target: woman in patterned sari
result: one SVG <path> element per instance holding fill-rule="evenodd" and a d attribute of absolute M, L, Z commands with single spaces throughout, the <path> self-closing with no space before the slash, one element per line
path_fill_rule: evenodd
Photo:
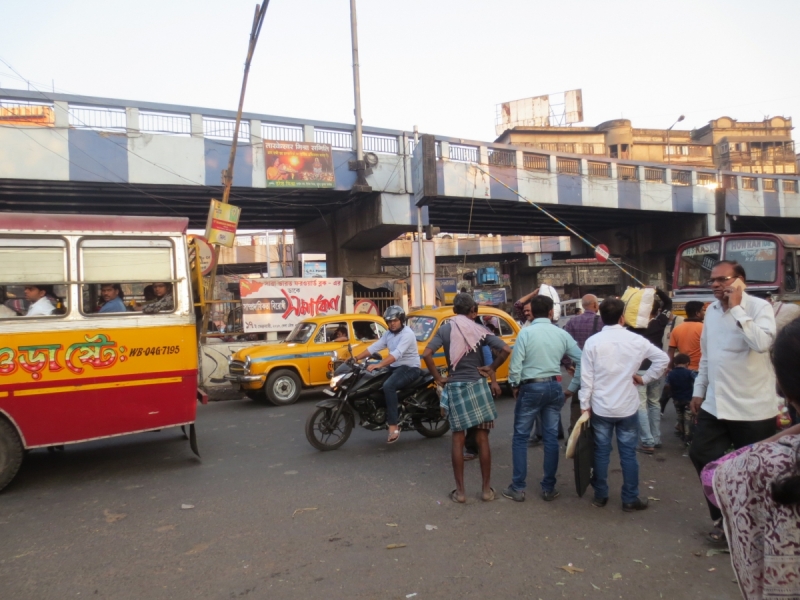
<path fill-rule="evenodd" d="M 766 440 L 735 452 L 707 466 L 703 473 L 708 498 L 719 507 L 723 515 L 725 532 L 730 548 L 732 562 L 743 597 L 748 600 L 800 598 L 800 425 L 796 425 Z M 800 408 L 800 319 L 792 322 L 779 332 L 771 352 L 779 390 L 796 408 Z"/>

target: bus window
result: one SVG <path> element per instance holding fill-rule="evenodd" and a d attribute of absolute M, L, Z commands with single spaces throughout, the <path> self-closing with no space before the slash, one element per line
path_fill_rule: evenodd
<path fill-rule="evenodd" d="M 785 254 L 784 265 L 784 291 L 789 292 L 793 292 L 797 290 L 797 283 L 795 261 L 795 251 L 791 250 L 787 250 Z"/>
<path fill-rule="evenodd" d="M 739 239 L 727 240 L 725 247 L 725 256 L 726 260 L 738 261 L 745 269 L 747 283 L 773 283 L 777 277 L 777 244 L 774 240 L 762 239 Z"/>
<path fill-rule="evenodd" d="M 39 238 L 35 239 L 15 238 L 2 238 L 0 242 L 0 318 L 59 316 L 67 313 L 69 290 L 67 284 L 67 249 L 65 240 L 57 238 Z"/>
<path fill-rule="evenodd" d="M 713 265 L 720 259 L 720 244 L 717 240 L 687 247 L 681 253 L 680 258 L 678 280 L 678 287 L 706 287 Z"/>
<path fill-rule="evenodd" d="M 82 313 L 103 316 L 118 315 L 130 309 L 146 314 L 173 312 L 175 308 L 173 247 L 169 240 L 115 239 L 83 239 L 80 244 L 80 275 L 82 283 Z"/>

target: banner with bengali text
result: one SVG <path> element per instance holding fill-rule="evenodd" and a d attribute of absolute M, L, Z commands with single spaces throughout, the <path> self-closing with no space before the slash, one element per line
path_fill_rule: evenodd
<path fill-rule="evenodd" d="M 335 177 L 331 145 L 328 144 L 264 140 L 267 187 L 284 188 L 333 188 L 335 184 Z"/>
<path fill-rule="evenodd" d="M 343 282 L 342 278 L 263 278 L 261 279 L 242 279 L 240 283 L 244 331 L 248 333 L 255 333 L 271 331 L 291 331 L 298 322 L 311 317 L 340 313 Z"/>

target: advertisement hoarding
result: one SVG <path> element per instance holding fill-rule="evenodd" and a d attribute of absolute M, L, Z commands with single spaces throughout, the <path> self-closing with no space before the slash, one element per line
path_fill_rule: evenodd
<path fill-rule="evenodd" d="M 341 278 L 278 278 L 274 279 L 244 279 L 240 281 L 244 331 L 248 333 L 255 333 L 273 331 L 291 331 L 296 324 L 305 319 L 316 316 L 340 313 L 340 302 L 342 294 L 343 282 Z"/>
<path fill-rule="evenodd" d="M 267 187 L 290 188 L 335 188 L 335 177 L 331 145 L 327 144 L 264 140 Z"/>

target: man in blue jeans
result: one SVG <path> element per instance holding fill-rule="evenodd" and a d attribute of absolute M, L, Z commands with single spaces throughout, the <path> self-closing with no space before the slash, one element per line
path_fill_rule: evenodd
<path fill-rule="evenodd" d="M 667 354 L 643 337 L 623 328 L 625 303 L 612 297 L 603 301 L 599 309 L 604 328 L 586 341 L 581 366 L 581 385 L 579 394 L 582 412 L 591 414 L 590 422 L 594 433 L 594 459 L 592 483 L 594 490 L 593 505 L 601 508 L 607 505 L 609 492 L 607 480 L 613 434 L 615 430 L 623 477 L 622 496 L 622 509 L 627 512 L 643 510 L 648 506 L 647 500 L 641 500 L 638 495 L 638 462 L 636 454 L 639 426 L 638 410 L 640 401 L 637 386 L 644 386 L 661 378 L 669 362 Z M 643 360 L 649 360 L 649 368 L 642 375 L 636 374 Z"/>
<path fill-rule="evenodd" d="M 421 375 L 420 362 L 416 337 L 411 328 L 405 325 L 406 316 L 402 307 L 393 304 L 385 310 L 383 317 L 389 328 L 379 340 L 371 345 L 355 358 L 359 360 L 366 358 L 372 354 L 386 348 L 389 352 L 387 356 L 379 362 L 368 365 L 367 370 L 371 371 L 389 366 L 391 370 L 391 376 L 384 382 L 383 389 L 386 404 L 386 410 L 389 433 L 387 443 L 391 444 L 399 440 L 400 430 L 398 423 L 399 413 L 398 392 L 415 380 Z"/>
<path fill-rule="evenodd" d="M 566 355 L 577 364 L 576 374 L 569 388 L 573 393 L 577 388 L 580 377 L 581 350 L 570 335 L 552 323 L 553 313 L 553 299 L 540 295 L 531 300 L 532 323 L 520 331 L 512 354 L 508 380 L 516 401 L 512 445 L 513 477 L 511 485 L 502 492 L 504 496 L 518 502 L 525 501 L 528 441 L 537 415 L 542 414 L 544 451 L 544 477 L 542 481 L 542 499 L 550 502 L 559 496 L 559 492 L 555 489 L 559 450 L 557 437 L 560 415 L 565 399 L 558 377 L 561 372 L 561 358 Z"/>

